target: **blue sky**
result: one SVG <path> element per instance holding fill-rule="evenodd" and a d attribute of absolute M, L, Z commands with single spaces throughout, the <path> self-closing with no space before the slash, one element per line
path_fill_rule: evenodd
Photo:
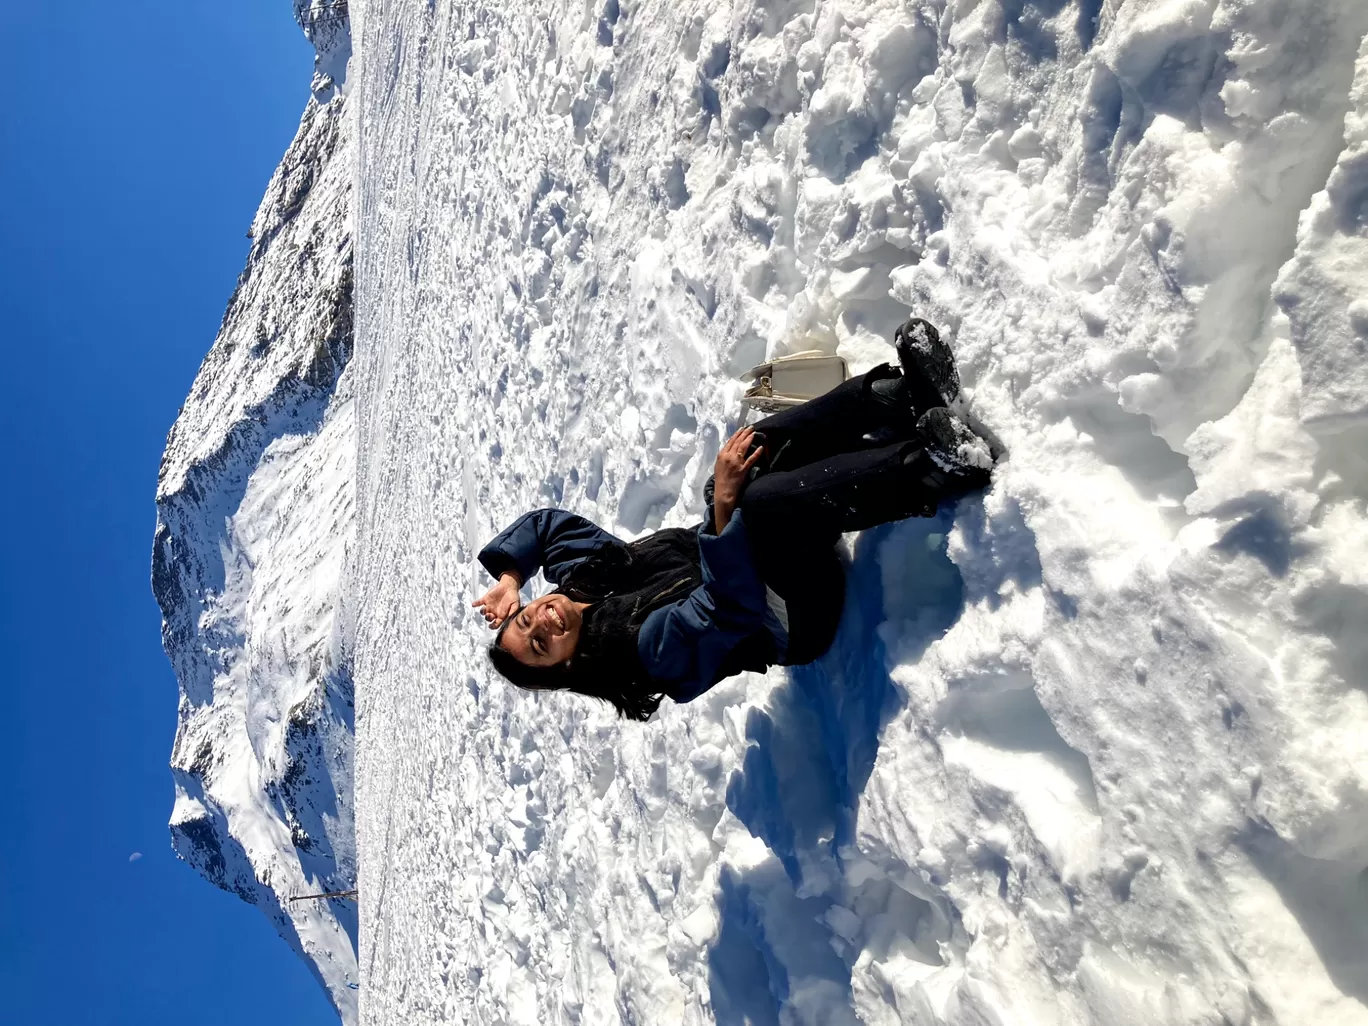
<path fill-rule="evenodd" d="M 167 762 L 175 723 L 176 685 L 159 643 L 159 615 L 148 584 L 157 467 L 165 436 L 213 338 L 247 252 L 245 233 L 271 172 L 292 137 L 307 97 L 312 53 L 291 19 L 290 0 L 154 0 L 27 2 L 4 4 L 5 58 L 0 67 L 0 461 L 0 901 L 0 1019 L 17 1026 L 336 1023 L 322 990 L 258 911 L 210 886 L 172 855 L 166 825 L 173 795 Z"/>

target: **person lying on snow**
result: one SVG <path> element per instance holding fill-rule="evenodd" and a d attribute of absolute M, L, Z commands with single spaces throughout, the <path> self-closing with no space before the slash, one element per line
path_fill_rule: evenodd
<path fill-rule="evenodd" d="M 825 653 L 835 636 L 844 600 L 844 571 L 834 548 L 840 534 L 916 515 L 934 515 L 938 503 L 987 486 L 992 463 L 987 445 L 945 407 L 960 391 L 952 354 L 929 322 L 913 318 L 894 334 L 902 372 L 887 364 L 844 382 L 824 395 L 737 431 L 720 450 L 706 494 L 711 516 L 695 528 L 664 528 L 628 544 L 566 510 L 542 509 L 523 515 L 482 550 L 478 559 L 498 583 L 473 603 L 498 632 L 489 652 L 495 668 L 516 686 L 535 691 L 564 690 L 606 700 L 628 719 L 648 720 L 664 696 L 686 703 L 736 673 L 811 662 Z M 521 606 L 519 589 L 539 568 L 556 590 Z"/>

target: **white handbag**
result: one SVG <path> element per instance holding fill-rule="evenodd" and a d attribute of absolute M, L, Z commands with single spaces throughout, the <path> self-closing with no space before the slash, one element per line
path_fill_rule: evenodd
<path fill-rule="evenodd" d="M 848 366 L 843 358 L 826 354 L 819 350 L 808 350 L 779 358 L 752 368 L 742 378 L 755 382 L 747 390 L 741 401 L 743 423 L 752 409 L 770 414 L 798 406 L 831 390 L 848 379 Z"/>

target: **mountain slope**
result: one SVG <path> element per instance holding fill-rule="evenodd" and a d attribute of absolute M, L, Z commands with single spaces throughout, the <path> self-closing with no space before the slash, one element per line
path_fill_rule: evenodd
<path fill-rule="evenodd" d="M 353 888 L 356 876 L 352 802 L 353 682 L 340 623 L 343 572 L 353 539 L 354 393 L 347 367 L 352 355 L 352 130 L 348 105 L 338 89 L 350 44 L 348 24 L 329 5 L 297 6 L 297 14 L 320 52 L 313 96 L 251 227 L 252 249 L 219 333 L 168 438 L 159 477 L 152 582 L 163 616 L 163 640 L 182 690 L 171 762 L 177 790 L 170 831 L 176 852 L 212 882 L 262 909 L 288 943 L 308 962 L 347 1022 L 356 1019 L 355 904 L 343 901 L 288 902 L 293 895 Z"/>

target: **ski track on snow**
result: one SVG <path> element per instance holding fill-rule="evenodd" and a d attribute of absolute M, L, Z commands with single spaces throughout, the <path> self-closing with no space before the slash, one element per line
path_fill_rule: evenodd
<path fill-rule="evenodd" d="M 1368 752 L 1365 414 L 1368 5 L 1267 0 L 766 0 L 507 4 L 355 2 L 354 102 L 359 104 L 357 223 L 356 806 L 364 1023 L 840 1023 L 1368 1024 Z M 890 330 L 912 311 L 942 323 L 958 354 L 970 409 L 1009 449 L 991 490 L 931 519 L 884 527 L 849 540 L 849 605 L 834 651 L 813 667 L 734 679 L 647 725 L 624 725 L 583 698 L 521 695 L 492 677 L 471 600 L 484 586 L 474 553 L 525 508 L 559 504 L 628 536 L 695 520 L 718 441 L 735 426 L 740 371 L 764 358 L 814 346 L 846 356 L 856 373 L 891 357 Z"/>

